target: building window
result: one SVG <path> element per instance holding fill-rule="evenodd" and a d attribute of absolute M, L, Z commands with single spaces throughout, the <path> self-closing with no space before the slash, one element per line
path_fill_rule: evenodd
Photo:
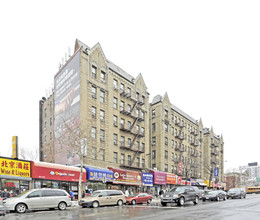
<path fill-rule="evenodd" d="M 139 94 L 140 93 L 136 92 L 136 99 L 139 100 Z"/>
<path fill-rule="evenodd" d="M 113 118 L 113 124 L 116 128 L 118 125 L 118 117 L 114 115 Z"/>
<path fill-rule="evenodd" d="M 140 167 L 140 159 L 141 158 L 137 157 L 137 167 Z"/>
<path fill-rule="evenodd" d="M 124 128 L 125 122 L 125 121 L 122 117 L 120 122 L 121 128 Z"/>
<path fill-rule="evenodd" d="M 125 154 L 121 154 L 121 162 L 119 163 L 124 164 L 125 164 Z"/>
<path fill-rule="evenodd" d="M 50 118 L 50 126 L 52 126 L 52 118 Z"/>
<path fill-rule="evenodd" d="M 120 103 L 120 111 L 124 111 L 125 107 L 125 104 L 122 100 Z"/>
<path fill-rule="evenodd" d="M 152 132 L 155 132 L 156 130 L 156 124 L 154 123 L 152 123 Z"/>
<path fill-rule="evenodd" d="M 92 159 L 98 159 L 96 157 L 97 149 L 94 147 L 92 147 Z"/>
<path fill-rule="evenodd" d="M 165 164 L 165 170 L 163 171 L 168 172 L 168 164 Z"/>
<path fill-rule="evenodd" d="M 155 159 L 156 157 L 156 150 L 153 150 L 152 153 L 152 159 Z"/>
<path fill-rule="evenodd" d="M 156 144 L 156 137 L 152 137 L 152 146 L 155 146 Z"/>
<path fill-rule="evenodd" d="M 131 140 L 132 139 L 128 138 L 128 147 L 131 147 Z"/>
<path fill-rule="evenodd" d="M 100 102 L 103 103 L 104 103 L 105 99 L 104 101 L 105 93 L 104 91 L 100 91 Z"/>
<path fill-rule="evenodd" d="M 169 138 L 165 137 L 165 146 L 168 146 L 168 139 Z"/>
<path fill-rule="evenodd" d="M 165 151 L 165 155 L 164 158 L 167 159 L 168 159 L 168 151 Z"/>
<path fill-rule="evenodd" d="M 96 94 L 97 90 L 96 87 L 92 86 L 91 90 L 92 94 L 92 98 L 96 99 Z"/>
<path fill-rule="evenodd" d="M 104 149 L 100 149 L 100 159 L 101 161 L 105 161 L 105 150 Z"/>
<path fill-rule="evenodd" d="M 92 127 L 91 131 L 91 135 L 93 139 L 96 139 L 96 128 L 94 127 Z"/>
<path fill-rule="evenodd" d="M 152 164 L 152 169 L 155 169 L 156 168 L 156 164 Z"/>
<path fill-rule="evenodd" d="M 141 146 L 141 151 L 144 152 L 145 150 L 145 144 L 143 142 Z"/>
<path fill-rule="evenodd" d="M 168 132 L 168 124 L 165 123 L 164 125 L 165 129 L 165 132 Z"/>
<path fill-rule="evenodd" d="M 131 95 L 131 88 L 128 87 L 127 90 L 127 94 L 130 95 Z"/>
<path fill-rule="evenodd" d="M 114 163 L 117 163 L 118 159 L 118 154 L 119 153 L 115 152 L 113 154 L 113 159 Z"/>
<path fill-rule="evenodd" d="M 137 150 L 140 150 L 140 142 L 138 141 L 136 141 L 136 144 Z"/>
<path fill-rule="evenodd" d="M 131 160 L 131 155 L 128 155 L 128 165 L 131 165 L 132 159 Z"/>
<path fill-rule="evenodd" d="M 131 112 L 131 105 L 129 103 L 127 106 L 127 111 L 130 112 Z"/>
<path fill-rule="evenodd" d="M 118 143 L 118 135 L 116 134 L 113 135 L 114 145 L 117 145 Z"/>
<path fill-rule="evenodd" d="M 165 118 L 168 118 L 168 110 L 165 109 Z"/>
<path fill-rule="evenodd" d="M 171 160 L 174 161 L 174 153 L 171 153 Z"/>
<path fill-rule="evenodd" d="M 145 160 L 146 159 L 142 158 L 142 168 L 145 168 Z"/>
<path fill-rule="evenodd" d="M 113 85 L 115 90 L 118 90 L 118 81 L 114 79 L 113 81 Z"/>
<path fill-rule="evenodd" d="M 156 114 L 155 109 L 153 109 L 152 112 L 152 118 L 154 118 Z"/>
<path fill-rule="evenodd" d="M 97 68 L 94 66 L 92 66 L 92 78 L 95 78 L 96 80 L 97 76 Z"/>
<path fill-rule="evenodd" d="M 125 137 L 123 136 L 121 136 L 120 143 L 121 146 L 125 146 Z"/>
<path fill-rule="evenodd" d="M 105 131 L 101 129 L 100 132 L 100 139 L 103 143 L 105 140 Z"/>
<path fill-rule="evenodd" d="M 101 75 L 100 76 L 102 84 L 103 83 L 105 83 L 106 79 L 106 73 L 103 71 L 101 71 Z"/>
<path fill-rule="evenodd" d="M 117 109 L 117 98 L 114 97 L 113 100 L 113 108 L 116 109 Z"/>
<path fill-rule="evenodd" d="M 92 106 L 92 111 L 91 109 L 92 114 L 92 118 L 94 118 L 95 120 L 96 116 L 96 107 Z"/>
<path fill-rule="evenodd" d="M 120 86 L 120 91 L 123 92 L 124 92 L 125 88 L 124 84 L 121 83 Z"/>
<path fill-rule="evenodd" d="M 105 121 L 105 112 L 102 110 L 100 110 L 100 121 L 103 122 Z"/>
<path fill-rule="evenodd" d="M 142 101 L 141 99 L 142 103 L 145 103 L 145 96 L 142 96 Z"/>
<path fill-rule="evenodd" d="M 127 126 L 127 127 L 130 131 L 131 127 L 131 123 L 132 122 L 128 121 Z"/>

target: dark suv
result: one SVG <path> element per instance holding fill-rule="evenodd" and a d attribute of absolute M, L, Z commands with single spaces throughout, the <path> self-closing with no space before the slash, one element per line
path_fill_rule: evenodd
<path fill-rule="evenodd" d="M 228 200 L 230 198 L 234 199 L 232 198 L 238 198 L 243 199 L 241 198 L 246 198 L 246 191 L 242 188 L 232 188 L 227 192 L 227 196 Z"/>
<path fill-rule="evenodd" d="M 165 193 L 161 196 L 161 205 L 166 207 L 167 203 L 177 203 L 181 206 L 183 206 L 186 201 L 191 201 L 195 204 L 197 204 L 199 200 L 199 196 L 200 192 L 198 188 L 193 186 L 182 186 L 178 187 L 171 188 L 169 192 Z"/>

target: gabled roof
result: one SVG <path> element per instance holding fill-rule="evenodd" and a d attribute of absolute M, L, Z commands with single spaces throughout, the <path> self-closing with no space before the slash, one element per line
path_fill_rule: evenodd
<path fill-rule="evenodd" d="M 187 114 L 177 107 L 175 105 L 171 104 L 171 108 L 175 111 L 179 113 L 181 115 L 195 124 L 199 124 L 197 122 L 197 120 L 196 120 Z M 159 102 L 162 102 L 163 99 L 161 95 L 158 95 L 154 97 L 151 103 L 151 105 L 153 105 Z"/>
<path fill-rule="evenodd" d="M 111 70 L 127 80 L 132 83 L 134 83 L 135 78 L 133 77 L 125 71 L 116 65 L 112 62 L 108 60 L 105 58 L 108 64 L 109 69 L 111 69 Z M 75 48 L 75 52 L 77 48 L 78 47 L 82 47 L 83 51 L 91 50 L 95 47 L 100 45 L 99 43 L 97 44 L 92 48 L 88 47 L 87 45 L 80 41 L 81 40 L 76 39 Z"/>

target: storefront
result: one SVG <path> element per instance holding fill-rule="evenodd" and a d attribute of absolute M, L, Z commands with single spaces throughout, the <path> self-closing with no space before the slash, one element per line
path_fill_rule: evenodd
<path fill-rule="evenodd" d="M 31 177 L 31 170 L 30 161 L 12 159 L 10 158 L 5 158 L 1 157 L 0 160 L 0 189 L 2 190 L 7 189 L 7 190 L 10 194 L 12 196 L 18 195 L 25 191 L 30 189 Z"/>
<path fill-rule="evenodd" d="M 113 171 L 107 169 L 97 168 L 87 167 L 83 167 L 86 169 L 87 175 L 87 181 L 85 189 L 85 193 L 88 194 L 89 194 L 96 190 L 101 190 L 106 189 L 108 188 L 108 184 L 112 183 L 114 179 L 113 175 Z"/>
<path fill-rule="evenodd" d="M 66 190 L 68 193 L 71 189 L 74 193 L 76 199 L 79 190 L 78 186 L 80 174 L 80 168 L 76 167 L 62 165 L 42 162 L 31 162 L 32 172 L 32 176 L 33 188 L 57 188 Z M 86 173 L 85 169 L 83 169 L 82 178 L 82 185 L 85 185 L 86 179 Z"/>
<path fill-rule="evenodd" d="M 153 195 L 159 195 L 159 192 L 162 188 L 162 190 L 166 190 L 166 174 L 167 173 L 158 171 L 150 170 L 150 173 L 154 174 L 153 175 L 153 187 L 152 189 Z"/>
<path fill-rule="evenodd" d="M 121 169 L 109 167 L 108 169 L 112 171 L 114 175 L 114 179 L 112 184 L 108 184 L 108 189 L 119 189 L 123 191 L 124 193 L 127 189 L 129 192 L 130 193 L 136 193 L 141 191 L 142 181 L 142 176 L 141 172 L 134 171 Z"/>
<path fill-rule="evenodd" d="M 166 173 L 166 184 L 167 184 L 166 188 L 167 190 L 171 189 L 175 184 L 176 186 L 177 179 L 177 175 L 170 173 Z"/>
<path fill-rule="evenodd" d="M 146 192 L 150 194 L 152 194 L 151 188 L 153 188 L 153 174 L 151 173 L 142 173 L 142 192 Z"/>

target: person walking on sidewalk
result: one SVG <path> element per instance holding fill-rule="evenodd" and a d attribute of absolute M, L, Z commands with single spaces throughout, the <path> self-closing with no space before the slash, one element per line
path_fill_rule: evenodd
<path fill-rule="evenodd" d="M 71 201 L 73 201 L 74 197 L 74 194 L 72 190 L 70 190 L 70 193 L 69 193 L 71 197 Z"/>

